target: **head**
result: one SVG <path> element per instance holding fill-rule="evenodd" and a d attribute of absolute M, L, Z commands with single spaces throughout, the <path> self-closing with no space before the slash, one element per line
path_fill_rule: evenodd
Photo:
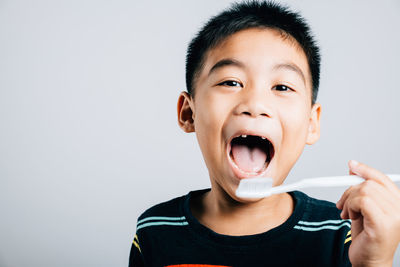
<path fill-rule="evenodd" d="M 212 18 L 201 30 L 188 46 L 186 68 L 186 78 L 187 92 L 182 92 L 178 101 L 178 121 L 182 129 L 187 132 L 195 132 L 209 172 L 213 189 L 220 190 L 235 199 L 234 193 L 240 180 L 257 176 L 272 177 L 275 185 L 282 183 L 302 152 L 305 145 L 315 143 L 319 137 L 320 106 L 316 101 L 318 91 L 320 58 L 318 48 L 310 33 L 309 28 L 301 17 L 285 8 L 273 3 L 252 1 L 234 5 L 229 9 Z"/>

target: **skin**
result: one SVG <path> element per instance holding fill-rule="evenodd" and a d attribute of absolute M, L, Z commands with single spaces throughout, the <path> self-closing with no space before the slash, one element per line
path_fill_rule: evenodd
<path fill-rule="evenodd" d="M 356 175 L 364 178 L 365 182 L 348 188 L 337 203 L 337 207 L 342 210 L 341 218 L 346 219 L 352 219 L 352 224 L 351 231 L 352 243 L 349 249 L 349 258 L 353 266 L 392 266 L 394 255 L 400 240 L 400 189 L 385 174 L 371 167 L 353 160 L 349 162 L 349 174 Z"/>
<path fill-rule="evenodd" d="M 180 93 L 177 106 L 179 126 L 186 132 L 195 132 L 209 173 L 211 184 L 211 192 L 191 201 L 192 214 L 204 225 L 218 233 L 229 235 L 250 235 L 265 232 L 285 222 L 293 212 L 293 201 L 290 195 L 285 193 L 258 200 L 241 199 L 235 196 L 235 191 L 241 179 L 250 178 L 255 175 L 239 173 L 230 162 L 229 149 L 230 140 L 239 134 L 249 134 L 265 136 L 273 143 L 275 154 L 262 176 L 273 178 L 273 184 L 278 185 L 282 183 L 300 156 L 305 146 L 314 144 L 320 137 L 320 120 L 321 104 L 311 104 L 311 77 L 305 53 L 293 39 L 283 36 L 275 30 L 254 28 L 236 32 L 207 53 L 204 65 L 195 82 L 195 95 L 190 95 L 185 92 Z M 353 265 L 367 266 L 371 262 L 387 263 L 400 238 L 390 238 L 390 242 L 386 239 L 360 238 L 357 242 L 358 234 L 363 232 L 363 226 L 356 222 L 352 235 L 354 239 L 350 249 L 349 255 Z M 338 208 L 343 208 L 343 218 L 355 215 L 370 218 L 383 215 L 377 212 L 365 213 L 357 200 L 361 191 L 349 188 L 338 203 Z M 375 224 L 369 226 L 376 235 L 389 230 L 399 233 L 400 222 L 393 214 L 389 214 L 386 219 L 391 222 L 381 229 Z M 396 185 L 389 187 L 379 187 L 383 195 L 389 191 L 398 198 L 385 197 L 385 201 L 391 202 L 390 208 L 396 209 L 395 200 L 399 204 L 400 193 Z M 388 181 L 370 167 L 368 174 L 361 172 L 361 176 L 367 179 L 369 190 L 377 190 L 369 179 Z M 362 253 L 366 246 L 375 249 L 373 254 Z M 371 202 L 379 203 L 384 200 L 375 196 Z M 226 62 L 216 69 L 215 65 L 224 60 Z M 381 245 L 390 252 L 382 252 Z"/>

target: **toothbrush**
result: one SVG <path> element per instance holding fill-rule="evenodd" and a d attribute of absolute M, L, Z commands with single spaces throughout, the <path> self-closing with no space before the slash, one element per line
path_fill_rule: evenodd
<path fill-rule="evenodd" d="M 356 185 L 361 183 L 366 180 L 356 175 L 348 175 L 346 176 L 320 177 L 316 178 L 310 178 L 304 179 L 294 183 L 286 185 L 275 186 L 275 187 L 272 186 L 273 180 L 272 178 L 261 177 L 245 179 L 241 180 L 238 187 L 236 191 L 236 196 L 242 198 L 263 198 L 272 195 L 291 191 L 303 188 L 316 187 L 326 187 L 345 186 L 349 186 Z M 400 182 L 400 175 L 393 174 L 389 174 L 388 177 L 394 182 Z"/>

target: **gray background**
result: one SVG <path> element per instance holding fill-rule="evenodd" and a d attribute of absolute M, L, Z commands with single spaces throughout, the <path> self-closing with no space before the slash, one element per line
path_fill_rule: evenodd
<path fill-rule="evenodd" d="M 185 49 L 190 39 L 205 21 L 226 6 L 230 1 L 48 1 L 0 1 L 0 266 L 126 266 L 138 215 L 151 205 L 209 185 L 208 175 L 193 133 L 185 134 L 177 127 L 175 107 L 179 92 L 185 89 L 184 74 Z M 321 140 L 315 145 L 307 148 L 287 181 L 308 177 L 347 174 L 347 160 L 354 159 L 365 162 L 387 173 L 400 173 L 398 152 L 400 148 L 399 106 L 400 18 L 400 1 L 290 1 L 291 8 L 302 12 L 309 22 L 322 48 L 322 67 L 320 101 L 323 106 Z M 336 202 L 345 188 L 305 190 L 313 196 Z M 395 266 L 400 266 L 400 254 L 397 253 Z"/>

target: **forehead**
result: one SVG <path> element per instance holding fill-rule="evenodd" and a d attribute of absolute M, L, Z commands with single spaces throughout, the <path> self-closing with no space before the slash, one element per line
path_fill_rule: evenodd
<path fill-rule="evenodd" d="M 282 33 L 277 30 L 266 28 L 252 28 L 237 32 L 224 40 L 215 47 L 211 49 L 206 53 L 202 71 L 199 76 L 199 80 L 205 77 L 210 71 L 216 63 L 227 58 L 232 58 L 245 63 L 247 68 L 254 74 L 260 73 L 264 74 L 275 66 L 288 64 L 298 68 L 304 74 L 305 83 L 307 88 L 312 88 L 311 76 L 308 63 L 307 58 L 303 50 L 296 40 L 290 36 Z"/>

